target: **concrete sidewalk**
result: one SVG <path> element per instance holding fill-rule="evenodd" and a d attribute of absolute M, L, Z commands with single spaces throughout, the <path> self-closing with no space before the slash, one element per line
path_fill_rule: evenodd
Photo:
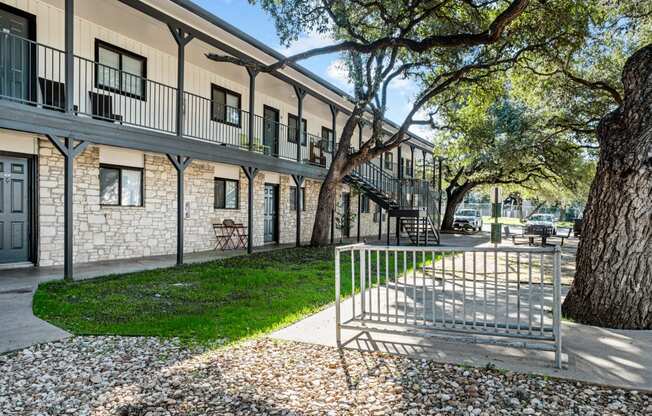
<path fill-rule="evenodd" d="M 16 350 L 37 344 L 59 340 L 71 336 L 67 332 L 34 316 L 32 312 L 32 302 L 33 292 L 36 286 L 30 287 L 14 285 L 14 289 L 0 290 L 0 353 Z"/>
<path fill-rule="evenodd" d="M 0 353 L 21 349 L 36 344 L 54 341 L 70 336 L 70 334 L 34 316 L 32 309 L 32 298 L 39 284 L 50 281 L 63 279 L 63 267 L 53 267 L 9 269 L 0 270 Z M 112 274 L 122 274 L 169 267 L 176 265 L 176 255 L 170 255 L 153 257 L 106 261 L 74 265 L 75 280 L 89 279 Z M 185 263 L 189 264 L 209 261 L 246 254 L 246 250 L 228 250 L 191 253 L 185 255 Z M 288 247 L 288 245 L 279 246 L 275 245 L 256 248 L 256 252 Z"/>
<path fill-rule="evenodd" d="M 385 334 L 364 331 L 342 330 L 342 340 L 345 348 L 405 355 L 417 358 L 424 358 L 446 363 L 464 364 L 480 367 L 490 365 L 513 371 L 532 373 L 644 391 L 652 391 L 652 331 L 633 331 L 608 329 L 562 322 L 564 365 L 562 370 L 554 369 L 554 356 L 552 352 L 519 349 L 492 345 L 473 344 L 460 340 L 453 340 L 451 335 L 433 331 L 431 337 Z M 316 314 L 272 334 L 272 338 L 330 346 L 336 346 L 335 331 L 335 310 L 332 306 Z M 343 303 L 343 309 L 350 308 L 350 299 Z"/>
<path fill-rule="evenodd" d="M 652 391 L 652 331 L 634 331 L 606 329 L 567 322 L 562 322 L 563 369 L 554 369 L 554 353 L 546 351 L 527 350 L 495 345 L 477 344 L 469 336 L 439 331 L 429 331 L 426 336 L 389 334 L 370 331 L 371 326 L 364 327 L 360 330 L 342 330 L 342 340 L 344 347 L 365 351 L 376 351 L 429 359 L 445 363 L 466 364 L 478 367 L 489 365 L 513 371 L 540 374 L 568 379 L 646 391 Z M 336 346 L 335 331 L 335 307 L 331 306 L 325 310 L 272 334 L 273 338 L 331 346 Z M 422 292 L 418 288 L 421 284 L 417 277 L 415 292 L 411 287 L 402 291 L 398 283 L 399 295 L 384 297 L 386 293 L 383 287 L 380 292 L 383 296 L 377 297 L 377 289 L 372 290 L 372 304 L 367 307 L 383 312 L 388 301 L 390 311 L 402 308 L 401 302 L 406 292 L 411 299 L 434 299 L 438 301 L 434 315 L 431 307 L 419 304 L 417 316 L 425 311 L 425 316 L 442 316 L 442 290 L 448 292 L 447 298 L 455 297 L 451 283 L 438 282 L 434 298 L 431 292 Z M 454 246 L 483 245 L 488 243 L 483 232 L 473 236 L 460 236 L 444 235 L 442 244 Z M 465 317 L 467 321 L 480 316 L 472 300 L 460 298 L 459 293 L 461 287 L 458 279 L 456 286 L 458 311 L 466 307 Z M 540 297 L 544 292 L 547 299 L 546 310 L 550 310 L 552 286 L 546 284 L 543 290 L 532 298 L 533 306 L 541 305 Z M 351 318 L 352 302 L 350 298 L 342 302 L 342 321 Z M 574 264 L 574 244 L 563 248 L 565 253 Z M 562 267 L 562 276 L 572 277 L 574 267 Z M 512 282 L 509 299 L 516 299 L 515 286 Z M 517 309 L 513 304 L 510 308 L 511 321 Z M 498 309 L 497 316 L 505 316 L 503 305 Z M 504 283 L 498 282 L 498 291 L 504 291 Z M 567 292 L 568 286 L 562 286 L 562 298 Z M 487 287 L 491 300 L 495 289 Z M 450 304 L 443 303 L 450 317 Z M 548 324 L 551 318 L 547 312 L 544 318 Z M 521 323 L 528 319 L 526 314 L 521 317 Z M 478 290 L 477 296 L 483 297 L 483 290 Z M 521 303 L 521 307 L 528 307 L 527 303 Z M 467 285 L 467 293 L 472 292 Z M 409 316 L 412 310 L 406 309 Z M 429 282 L 426 289 L 433 283 Z"/>

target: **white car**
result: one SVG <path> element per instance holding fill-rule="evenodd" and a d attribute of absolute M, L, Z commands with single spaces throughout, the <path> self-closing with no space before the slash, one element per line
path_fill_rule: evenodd
<path fill-rule="evenodd" d="M 466 230 L 471 229 L 474 231 L 478 231 L 481 230 L 483 224 L 481 214 L 480 216 L 480 211 L 472 209 L 463 209 L 456 212 L 454 216 L 453 228 Z"/>
<path fill-rule="evenodd" d="M 527 232 L 528 234 L 553 235 L 557 235 L 557 228 L 556 219 L 554 215 L 548 214 L 535 214 L 530 216 L 526 224 Z"/>

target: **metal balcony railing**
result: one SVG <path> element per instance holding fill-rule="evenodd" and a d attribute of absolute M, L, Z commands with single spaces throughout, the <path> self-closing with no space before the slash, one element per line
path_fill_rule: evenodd
<path fill-rule="evenodd" d="M 217 103 L 207 98 L 192 93 L 184 92 L 184 104 L 183 135 L 191 138 L 213 142 L 242 149 L 248 149 L 249 113 L 236 108 Z M 259 153 L 264 153 L 260 137 L 255 137 L 252 150 Z"/>
<path fill-rule="evenodd" d="M 39 105 L 45 108 L 56 110 L 63 110 L 65 106 L 65 89 L 64 85 L 65 73 L 65 53 L 61 50 L 6 33 L 0 33 L 0 98 L 30 105 Z"/>
<path fill-rule="evenodd" d="M 77 106 L 76 113 L 106 121 L 169 133 L 176 133 L 176 110 L 177 92 L 176 88 L 127 72 L 116 69 L 75 55 L 75 75 L 74 101 Z"/>
<path fill-rule="evenodd" d="M 108 66 L 80 56 L 74 56 L 74 94 L 73 101 L 75 114 L 103 121 L 171 134 L 177 134 L 177 88 Z M 330 166 L 333 157 L 332 138 L 325 138 L 307 133 L 298 134 L 297 129 L 257 114 L 253 116 L 253 133 L 251 150 L 249 144 L 250 112 L 222 104 L 205 97 L 184 91 L 181 126 L 182 136 L 250 151 L 270 156 L 326 168 Z M 66 102 L 65 75 L 66 71 L 64 51 L 8 33 L 0 33 L 0 98 L 53 110 L 64 111 Z M 381 169 L 376 162 L 370 162 L 356 169 L 359 174 L 369 180 L 376 187 L 403 204 L 406 200 L 401 196 L 399 180 Z M 407 182 L 405 186 L 415 186 Z"/>

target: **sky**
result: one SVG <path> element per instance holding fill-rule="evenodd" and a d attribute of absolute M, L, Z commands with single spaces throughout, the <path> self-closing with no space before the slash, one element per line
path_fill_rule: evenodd
<path fill-rule="evenodd" d="M 333 41 L 311 34 L 307 34 L 287 47 L 281 46 L 272 18 L 257 5 L 252 5 L 246 0 L 192 0 L 197 4 L 251 36 L 282 53 L 286 55 L 290 55 L 317 47 L 327 45 Z M 347 75 L 339 60 L 337 55 L 324 55 L 301 61 L 298 63 L 345 91 L 351 93 L 351 87 L 347 80 Z M 388 107 L 386 117 L 390 120 L 400 124 L 409 110 L 417 88 L 411 81 L 403 79 L 395 79 L 388 90 Z M 428 138 L 428 132 L 422 128 L 410 129 L 424 138 Z"/>

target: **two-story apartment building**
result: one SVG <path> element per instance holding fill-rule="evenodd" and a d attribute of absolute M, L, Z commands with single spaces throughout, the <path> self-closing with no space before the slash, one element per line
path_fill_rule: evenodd
<path fill-rule="evenodd" d="M 65 264 L 67 275 L 71 275 L 73 263 L 177 253 L 178 262 L 183 262 L 183 253 L 213 249 L 217 243 L 213 225 L 229 218 L 248 227 L 248 249 L 265 244 L 302 242 L 310 239 L 320 184 L 330 163 L 332 150 L 352 105 L 345 93 L 295 63 L 268 74 L 230 64 L 211 61 L 205 55 L 216 51 L 266 65 L 277 61 L 281 55 L 187 0 L 0 0 L 0 241 L 0 263 L 30 263 L 41 266 Z M 409 141 L 357 171 L 341 189 L 337 209 L 358 215 L 347 228 L 332 227 L 332 238 L 377 236 L 401 231 L 395 217 L 411 215 L 403 208 L 432 206 L 434 199 L 430 189 L 432 159 L 430 143 L 412 134 Z M 359 141 L 370 136 L 369 126 L 358 126 Z M 387 135 L 395 131 L 395 126 L 387 122 Z"/>

